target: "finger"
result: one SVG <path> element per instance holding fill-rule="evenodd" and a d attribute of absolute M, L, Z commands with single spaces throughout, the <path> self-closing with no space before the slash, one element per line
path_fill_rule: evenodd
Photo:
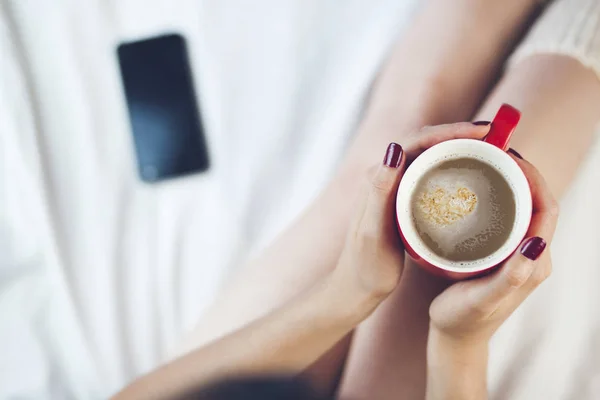
<path fill-rule="evenodd" d="M 515 153 L 509 153 L 515 159 L 527 178 L 531 190 L 532 200 L 532 217 L 529 229 L 527 233 L 528 236 L 539 236 L 545 239 L 550 244 L 552 241 L 557 224 L 559 212 L 559 206 L 549 187 L 540 173 L 532 164 L 513 154 Z"/>
<path fill-rule="evenodd" d="M 417 134 L 415 141 L 406 147 L 407 157 L 411 160 L 415 158 L 427 149 L 439 143 L 447 140 L 464 138 L 481 139 L 489 132 L 490 125 L 475 125 L 469 122 L 457 123 L 423 127 Z"/>
<path fill-rule="evenodd" d="M 369 179 L 365 195 L 365 200 L 361 211 L 359 212 L 360 216 L 356 221 L 354 232 L 359 235 L 365 237 L 371 237 L 375 239 L 386 237 L 388 232 L 387 231 L 394 222 L 394 207 L 397 188 L 404 170 L 405 160 L 403 149 L 398 143 L 390 143 L 387 149 L 383 162 Z"/>
<path fill-rule="evenodd" d="M 533 291 L 551 275 L 552 269 L 552 264 L 550 251 L 546 249 L 536 262 L 532 273 L 526 283 L 513 294 L 506 299 L 501 308 L 504 315 L 510 315 Z"/>
<path fill-rule="evenodd" d="M 541 237 L 535 236 L 524 239 L 518 249 L 504 264 L 501 268 L 488 277 L 485 285 L 475 284 L 471 294 L 471 299 L 474 305 L 477 309 L 481 310 L 483 314 L 492 314 L 514 293 L 520 292 L 520 289 L 526 286 L 533 274 L 539 264 L 538 259 L 547 247 L 547 242 Z"/>

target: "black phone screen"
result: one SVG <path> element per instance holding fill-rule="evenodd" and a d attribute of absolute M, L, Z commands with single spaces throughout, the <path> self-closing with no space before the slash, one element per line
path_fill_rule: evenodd
<path fill-rule="evenodd" d="M 133 42 L 120 44 L 117 51 L 135 147 L 139 174 L 143 181 L 152 182 L 207 170 L 209 166 L 209 159 L 201 119 L 199 114 L 187 52 L 184 38 L 177 33 Z"/>

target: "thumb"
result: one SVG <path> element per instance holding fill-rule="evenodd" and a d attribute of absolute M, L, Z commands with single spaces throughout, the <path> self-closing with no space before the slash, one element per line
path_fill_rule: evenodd
<path fill-rule="evenodd" d="M 404 153 L 402 148 L 399 144 L 391 142 L 388 147 L 382 163 L 376 170 L 369 180 L 366 191 L 366 196 L 360 217 L 357 222 L 356 231 L 359 235 L 380 239 L 389 227 L 394 225 L 394 214 L 396 193 L 399 183 L 404 171 L 405 161 Z"/>

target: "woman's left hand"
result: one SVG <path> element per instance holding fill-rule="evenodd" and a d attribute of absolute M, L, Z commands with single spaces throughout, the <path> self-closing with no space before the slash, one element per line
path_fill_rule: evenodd
<path fill-rule="evenodd" d="M 481 139 L 490 129 L 486 126 L 479 126 L 469 123 L 458 123 L 453 124 L 425 127 L 412 136 L 413 141 L 405 145 L 404 150 L 399 144 L 391 143 L 386 152 L 382 164 L 372 171 L 364 189 L 350 226 L 345 245 L 333 276 L 341 277 L 345 284 L 352 281 L 354 293 L 360 296 L 362 294 L 377 299 L 376 305 L 391 293 L 397 285 L 403 271 L 405 252 L 396 227 L 395 202 L 397 189 L 406 166 L 423 151 L 436 144 L 450 139 L 463 138 Z"/>

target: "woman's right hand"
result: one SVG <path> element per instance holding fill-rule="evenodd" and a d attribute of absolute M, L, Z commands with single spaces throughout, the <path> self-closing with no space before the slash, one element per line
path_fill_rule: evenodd
<path fill-rule="evenodd" d="M 526 236 L 516 252 L 493 273 L 482 278 L 458 282 L 448 288 L 435 299 L 430 307 L 431 325 L 437 332 L 455 340 L 487 341 L 499 327 L 522 302 L 550 275 L 552 268 L 550 252 L 544 249 L 553 239 L 558 217 L 558 205 L 545 181 L 535 167 L 528 162 L 513 155 L 529 181 L 533 200 L 533 213 L 530 226 Z"/>
<path fill-rule="evenodd" d="M 430 307 L 430 326 L 427 350 L 428 373 L 427 378 L 427 400 L 433 400 L 457 398 L 478 400 L 487 398 L 487 387 L 486 382 L 489 340 L 495 332 L 527 297 L 550 275 L 552 268 L 550 253 L 546 248 L 552 241 L 558 218 L 558 206 L 547 185 L 537 170 L 529 163 L 517 157 L 513 156 L 527 177 L 531 188 L 533 201 L 533 215 L 527 235 L 516 252 L 493 273 L 481 278 L 459 282 L 450 286 L 435 299 Z"/>

